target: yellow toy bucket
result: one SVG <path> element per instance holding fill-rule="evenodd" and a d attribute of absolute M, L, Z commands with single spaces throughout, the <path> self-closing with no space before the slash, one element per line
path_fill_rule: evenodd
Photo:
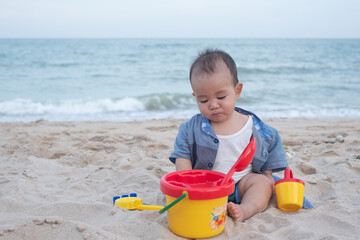
<path fill-rule="evenodd" d="M 174 201 L 185 192 L 188 196 L 168 210 L 168 215 L 169 229 L 175 234 L 187 238 L 206 238 L 215 236 L 219 234 L 224 230 L 227 206 L 228 195 L 234 192 L 234 181 L 229 181 L 224 184 L 220 184 L 226 175 L 219 172 L 204 170 L 184 170 L 170 173 L 162 177 L 160 184 L 161 191 L 166 195 L 166 199 L 167 205 Z"/>
<path fill-rule="evenodd" d="M 287 211 L 296 211 L 302 208 L 304 196 L 304 189 L 305 185 L 303 181 L 298 179 L 293 178 L 292 172 L 290 168 L 285 168 L 285 174 L 284 179 L 279 180 L 275 182 L 275 191 L 278 207 L 279 209 Z"/>

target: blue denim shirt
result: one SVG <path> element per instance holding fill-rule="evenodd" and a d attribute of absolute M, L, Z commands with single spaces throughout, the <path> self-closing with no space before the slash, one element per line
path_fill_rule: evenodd
<path fill-rule="evenodd" d="M 175 163 L 176 158 L 183 158 L 191 160 L 193 169 L 197 169 L 212 170 L 215 160 L 219 143 L 219 141 L 208 119 L 207 119 L 201 114 L 197 114 L 187 121 L 181 124 L 174 145 L 174 149 L 169 158 L 171 162 Z M 236 111 L 243 114 L 252 116 L 253 120 L 253 136 L 256 140 L 256 149 L 252 164 L 253 171 L 259 173 L 265 170 L 273 170 L 273 172 L 284 170 L 288 165 L 280 137 L 277 130 L 261 121 L 255 114 L 240 108 L 235 108 Z"/>

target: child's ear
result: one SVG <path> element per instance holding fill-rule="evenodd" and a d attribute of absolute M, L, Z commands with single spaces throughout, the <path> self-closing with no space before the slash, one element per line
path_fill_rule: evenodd
<path fill-rule="evenodd" d="M 195 93 L 193 91 L 192 95 L 195 97 Z"/>
<path fill-rule="evenodd" d="M 236 97 L 239 98 L 241 94 L 243 85 L 242 83 L 238 83 L 235 87 L 235 89 Z"/>

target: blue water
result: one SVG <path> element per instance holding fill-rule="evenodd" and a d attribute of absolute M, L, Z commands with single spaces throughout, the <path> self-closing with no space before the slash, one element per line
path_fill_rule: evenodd
<path fill-rule="evenodd" d="M 155 118 L 187 118 L 198 112 L 188 79 L 189 67 L 199 50 L 210 47 L 223 49 L 232 55 L 238 66 L 239 78 L 244 84 L 243 92 L 237 106 L 252 110 L 261 117 L 318 117 L 322 118 L 339 117 L 360 117 L 360 39 L 345 40 L 335 39 L 322 40 L 318 39 L 195 39 L 0 39 L 0 121 L 35 121 L 39 119 L 54 121 L 103 120 L 120 121 L 139 120 Z"/>

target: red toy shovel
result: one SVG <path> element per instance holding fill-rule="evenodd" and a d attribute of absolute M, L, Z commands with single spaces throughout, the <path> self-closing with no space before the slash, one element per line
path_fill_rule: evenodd
<path fill-rule="evenodd" d="M 252 138 L 250 142 L 244 150 L 236 162 L 233 166 L 229 171 L 223 180 L 220 185 L 224 184 L 230 180 L 235 172 L 244 171 L 242 170 L 246 169 L 251 162 L 254 156 L 256 148 L 256 142 L 255 138 Z"/>

